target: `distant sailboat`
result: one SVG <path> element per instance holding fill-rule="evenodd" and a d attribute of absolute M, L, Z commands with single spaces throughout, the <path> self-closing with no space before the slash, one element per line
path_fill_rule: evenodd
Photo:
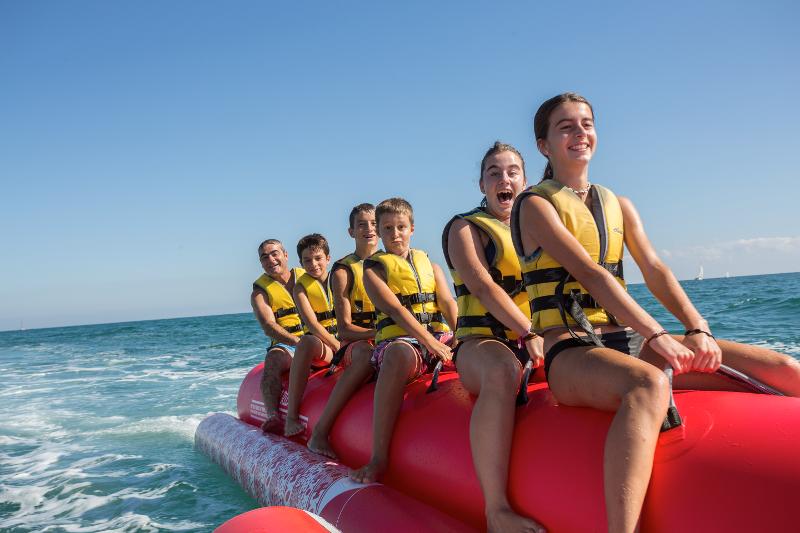
<path fill-rule="evenodd" d="M 699 269 L 699 271 L 697 275 L 694 279 L 697 280 L 703 280 L 704 278 L 704 272 L 702 264 Z"/>
<path fill-rule="evenodd" d="M 726 278 L 730 278 L 730 273 L 728 272 L 725 273 L 725 278 L 728 279 Z"/>

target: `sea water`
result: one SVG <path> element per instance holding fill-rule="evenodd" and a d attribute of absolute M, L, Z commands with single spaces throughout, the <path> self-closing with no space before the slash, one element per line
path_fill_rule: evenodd
<path fill-rule="evenodd" d="M 267 342 L 251 314 L 229 315 L 18 331 L 0 332 L 0 531 L 96 532 L 103 531 L 209 531 L 229 518 L 258 506 L 256 502 L 192 446 L 195 428 L 205 416 L 216 411 L 235 414 L 238 386 L 248 370 L 262 359 Z M 682 282 L 686 290 L 717 336 L 771 348 L 800 358 L 800 273 Z M 642 284 L 630 287 L 630 293 L 670 331 L 682 332 L 681 324 L 670 318 Z"/>

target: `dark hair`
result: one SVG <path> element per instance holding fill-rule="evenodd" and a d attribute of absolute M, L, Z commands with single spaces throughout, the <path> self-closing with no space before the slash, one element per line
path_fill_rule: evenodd
<path fill-rule="evenodd" d="M 535 114 L 533 124 L 536 141 L 547 138 L 550 122 L 550 117 L 553 111 L 563 103 L 572 102 L 582 103 L 587 105 L 594 116 L 593 108 L 586 98 L 574 92 L 567 92 L 551 98 L 543 102 Z M 552 179 L 554 174 L 549 160 L 544 170 L 542 179 Z"/>
<path fill-rule="evenodd" d="M 512 145 L 497 141 L 487 151 L 483 157 L 480 168 L 480 177 L 482 178 L 485 168 L 487 159 L 490 157 L 505 151 L 509 151 L 517 155 L 522 163 L 523 175 L 525 171 L 525 164 L 524 159 L 520 152 Z"/>
<path fill-rule="evenodd" d="M 362 203 L 354 207 L 353 207 L 349 215 L 349 225 L 350 229 L 354 229 L 355 218 L 359 213 L 374 212 L 376 207 L 370 203 Z"/>
<path fill-rule="evenodd" d="M 299 241 L 297 245 L 297 253 L 300 260 L 302 261 L 302 252 L 306 249 L 311 248 L 316 249 L 320 249 L 324 252 L 326 256 L 330 255 L 329 245 L 325 237 L 318 233 L 314 233 L 303 237 Z"/>
<path fill-rule="evenodd" d="M 266 239 L 260 243 L 258 247 L 258 251 L 259 257 L 261 256 L 261 252 L 263 247 L 266 245 L 271 244 L 275 244 L 279 245 L 281 249 L 285 251 L 285 249 L 281 241 L 277 239 Z"/>
<path fill-rule="evenodd" d="M 482 159 L 480 167 L 480 175 L 479 179 L 483 179 L 483 173 L 485 170 L 487 159 L 490 157 L 508 150 L 518 156 L 522 164 L 523 176 L 525 173 L 525 162 L 523 157 L 519 151 L 512 145 L 500 142 L 496 140 L 492 147 L 489 148 Z M 486 207 L 487 203 L 485 196 L 481 202 L 481 207 Z"/>
<path fill-rule="evenodd" d="M 403 198 L 395 197 L 394 198 L 390 198 L 380 202 L 376 208 L 376 222 L 379 222 L 382 215 L 387 214 L 404 214 L 408 216 L 411 224 L 414 222 L 412 205 Z"/>

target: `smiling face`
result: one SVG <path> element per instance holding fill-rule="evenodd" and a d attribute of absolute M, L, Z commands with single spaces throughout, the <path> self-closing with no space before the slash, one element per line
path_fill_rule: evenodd
<path fill-rule="evenodd" d="M 355 215 L 353 222 L 353 227 L 348 229 L 350 236 L 354 238 L 357 246 L 364 244 L 368 246 L 377 246 L 378 234 L 374 211 L 361 211 Z"/>
<path fill-rule="evenodd" d="M 586 103 L 569 101 L 561 104 L 551 113 L 546 137 L 537 141 L 537 145 L 541 153 L 546 156 L 557 173 L 559 168 L 587 165 L 591 159 L 595 149 L 597 141 L 592 110 Z"/>
<path fill-rule="evenodd" d="M 318 247 L 307 247 L 301 251 L 301 262 L 303 267 L 309 275 L 317 279 L 324 279 L 330 259 L 330 256 L 325 254 L 324 250 Z"/>
<path fill-rule="evenodd" d="M 488 211 L 500 220 L 507 220 L 510 216 L 514 200 L 519 193 L 524 189 L 526 182 L 522 160 L 517 154 L 509 150 L 505 150 L 489 156 L 484 160 L 484 169 L 479 182 L 481 192 L 486 196 Z"/>
<path fill-rule="evenodd" d="M 287 269 L 288 261 L 288 254 L 280 244 L 274 243 L 270 243 L 262 246 L 259 252 L 259 260 L 266 274 L 276 280 L 282 278 Z"/>
<path fill-rule="evenodd" d="M 407 256 L 410 246 L 410 239 L 413 234 L 414 226 L 407 214 L 393 213 L 385 213 L 380 217 L 378 231 L 386 252 L 394 254 L 403 257 Z"/>

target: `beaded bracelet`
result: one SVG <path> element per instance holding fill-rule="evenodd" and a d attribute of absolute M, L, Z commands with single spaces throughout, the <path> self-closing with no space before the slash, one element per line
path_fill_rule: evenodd
<path fill-rule="evenodd" d="M 668 331 L 664 329 L 655 333 L 645 340 L 644 344 L 647 344 L 654 339 L 663 335 L 668 334 Z"/>
<path fill-rule="evenodd" d="M 689 336 L 699 334 L 704 334 L 709 337 L 713 339 L 715 339 L 714 334 L 713 336 L 710 332 L 699 329 L 690 329 L 692 330 L 687 330 L 684 334 L 684 336 Z"/>

